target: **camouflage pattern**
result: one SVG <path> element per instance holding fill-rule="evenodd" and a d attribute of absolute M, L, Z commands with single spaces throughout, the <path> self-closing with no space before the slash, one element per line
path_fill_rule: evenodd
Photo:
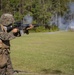
<path fill-rule="evenodd" d="M 0 19 L 0 31 L 1 29 L 0 34 L 0 75 L 13 75 L 13 69 L 10 57 L 10 40 L 15 38 L 15 37 L 12 32 L 9 33 L 2 31 L 1 25 L 6 26 L 9 24 L 14 22 L 14 19 L 12 15 L 10 14 L 3 14 Z"/>
<path fill-rule="evenodd" d="M 10 25 L 8 24 L 14 23 L 14 18 L 12 14 L 5 13 L 7 14 L 3 14 L 0 19 L 0 39 L 3 40 L 10 40 L 14 38 L 15 38 L 15 37 L 12 32 L 8 33 L 6 31 L 5 26 Z M 5 31 L 5 32 L 4 33 L 4 31 Z"/>
<path fill-rule="evenodd" d="M 13 70 L 12 64 L 10 58 L 10 40 L 3 40 L 1 41 L 0 39 L 0 75 L 13 75 L 14 71 Z"/>
<path fill-rule="evenodd" d="M 14 23 L 14 18 L 12 14 L 5 13 L 7 14 L 3 14 L 0 19 L 0 23 L 5 26 L 7 26 L 11 23 Z"/>
<path fill-rule="evenodd" d="M 12 32 L 9 33 L 5 32 L 1 32 L 0 35 L 0 39 L 3 40 L 11 40 L 15 38 L 15 37 Z"/>

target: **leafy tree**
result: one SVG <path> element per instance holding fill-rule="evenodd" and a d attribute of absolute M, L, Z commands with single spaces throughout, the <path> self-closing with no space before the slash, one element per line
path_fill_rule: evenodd
<path fill-rule="evenodd" d="M 50 20 L 52 15 L 57 14 L 62 16 L 63 14 L 64 16 L 64 12 L 65 14 L 67 10 L 68 12 L 68 7 L 67 6 L 69 2 L 74 1 L 74 0 L 0 0 L 0 14 L 8 12 L 11 12 L 14 16 L 15 18 L 20 20 L 22 17 L 29 13 L 33 16 L 34 22 L 35 23 L 40 23 L 42 25 L 47 24 L 49 20 Z"/>

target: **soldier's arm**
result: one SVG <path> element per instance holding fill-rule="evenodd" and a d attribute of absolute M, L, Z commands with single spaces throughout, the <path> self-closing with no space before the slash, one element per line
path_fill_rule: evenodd
<path fill-rule="evenodd" d="M 13 35 L 19 31 L 17 30 L 19 29 L 15 28 L 9 33 L 8 34 L 8 39 L 11 40 L 15 38 L 17 36 Z"/>
<path fill-rule="evenodd" d="M 0 35 L 0 39 L 3 40 L 11 40 L 15 38 L 14 33 L 15 33 L 19 30 L 15 28 L 16 29 L 14 29 L 9 33 L 5 32 L 1 32 Z"/>

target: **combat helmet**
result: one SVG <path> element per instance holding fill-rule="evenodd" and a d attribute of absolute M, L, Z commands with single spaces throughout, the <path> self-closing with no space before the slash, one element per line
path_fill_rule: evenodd
<path fill-rule="evenodd" d="M 12 14 L 6 13 L 2 15 L 0 19 L 0 24 L 5 25 L 3 26 L 8 26 L 9 24 L 14 23 L 14 18 Z"/>

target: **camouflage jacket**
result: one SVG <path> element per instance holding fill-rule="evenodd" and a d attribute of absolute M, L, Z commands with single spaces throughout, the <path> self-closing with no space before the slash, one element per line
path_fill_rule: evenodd
<path fill-rule="evenodd" d="M 9 58 L 8 59 L 8 54 L 10 54 L 10 40 L 14 38 L 15 38 L 15 37 L 12 32 L 8 33 L 4 32 L 0 32 L 0 68 L 4 68 L 2 67 L 6 66 L 7 63 Z"/>
<path fill-rule="evenodd" d="M 11 31 L 10 33 L 4 32 L 0 32 L 0 39 L 3 40 L 11 40 L 15 38 L 15 37 Z"/>

